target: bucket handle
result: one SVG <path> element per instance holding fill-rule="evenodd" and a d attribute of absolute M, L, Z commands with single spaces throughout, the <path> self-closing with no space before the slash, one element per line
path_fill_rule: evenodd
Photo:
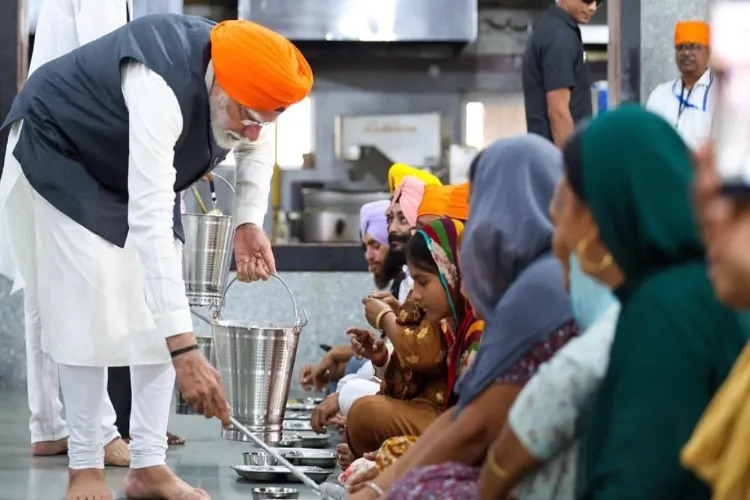
<path fill-rule="evenodd" d="M 206 316 L 198 312 L 191 308 L 191 313 L 196 317 L 202 321 L 210 326 L 212 325 L 212 321 Z"/>
<path fill-rule="evenodd" d="M 308 316 L 305 309 L 302 307 L 302 316 L 300 316 L 296 299 L 292 291 L 286 282 L 276 272 L 270 275 L 277 279 L 284 287 L 288 293 L 292 301 L 295 319 L 294 328 L 299 332 L 308 322 Z M 224 306 L 226 295 L 233 284 L 238 281 L 235 276 L 226 287 L 221 297 L 220 304 L 214 313 L 214 318 L 219 319 L 221 312 L 221 308 Z M 195 315 L 204 321 L 207 319 L 204 316 L 194 312 Z"/>
<path fill-rule="evenodd" d="M 227 179 L 220 175 L 215 173 L 212 173 L 213 177 L 218 179 L 222 181 L 228 186 L 234 196 L 235 193 L 235 188 Z"/>
<path fill-rule="evenodd" d="M 233 184 L 229 182 L 226 178 L 216 173 L 212 173 L 213 177 L 218 179 L 228 186 L 234 196 L 235 193 L 235 188 Z M 197 184 L 197 180 L 193 185 Z"/>

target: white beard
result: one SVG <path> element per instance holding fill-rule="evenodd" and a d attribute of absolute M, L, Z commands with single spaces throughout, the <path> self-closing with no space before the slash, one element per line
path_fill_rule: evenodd
<path fill-rule="evenodd" d="M 227 108 L 231 101 L 228 95 L 223 89 L 219 89 L 218 92 L 212 93 L 209 97 L 211 130 L 217 145 L 223 149 L 230 150 L 236 147 L 242 138 L 236 132 L 232 131 L 229 127 L 230 120 Z"/>

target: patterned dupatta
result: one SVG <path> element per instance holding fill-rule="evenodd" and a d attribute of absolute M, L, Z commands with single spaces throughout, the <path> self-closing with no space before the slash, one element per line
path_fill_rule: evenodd
<path fill-rule="evenodd" d="M 425 240 L 439 272 L 440 280 L 447 297 L 452 317 L 452 325 L 445 321 L 442 329 L 449 349 L 447 358 L 448 374 L 447 393 L 445 399 L 445 408 L 450 405 L 453 388 L 460 374 L 473 359 L 472 353 L 478 345 L 483 329 L 483 323 L 476 320 L 472 309 L 461 294 L 461 275 L 458 263 L 458 251 L 464 226 L 460 221 L 448 218 L 440 218 L 426 225 L 417 231 Z"/>

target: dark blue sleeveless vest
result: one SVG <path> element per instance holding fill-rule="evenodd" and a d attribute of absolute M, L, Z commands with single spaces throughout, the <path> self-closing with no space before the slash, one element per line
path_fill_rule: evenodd
<path fill-rule="evenodd" d="M 187 188 L 223 160 L 228 152 L 215 143 L 210 124 L 209 98 L 206 83 L 206 73 L 210 59 L 210 32 L 215 23 L 204 19 L 174 14 L 158 14 L 136 19 L 115 31 L 42 66 L 30 77 L 14 101 L 3 127 L 23 118 L 23 127 L 18 143 L 13 152 L 31 186 L 58 210 L 96 234 L 118 246 L 124 246 L 128 231 L 127 221 L 129 134 L 128 113 L 121 90 L 121 65 L 128 60 L 139 61 L 163 78 L 176 95 L 183 117 L 183 130 L 175 146 L 176 193 Z M 184 240 L 180 219 L 178 193 L 175 198 L 174 231 L 176 236 Z"/>

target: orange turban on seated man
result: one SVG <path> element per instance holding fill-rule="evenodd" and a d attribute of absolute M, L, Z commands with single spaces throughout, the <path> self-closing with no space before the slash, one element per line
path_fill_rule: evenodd
<path fill-rule="evenodd" d="M 452 188 L 445 214 L 446 217 L 463 221 L 467 220 L 469 216 L 469 210 L 470 184 L 468 181 L 461 184 L 452 186 Z"/>
<path fill-rule="evenodd" d="M 676 24 L 674 41 L 675 47 L 684 44 L 696 44 L 706 46 L 710 46 L 710 25 L 703 21 L 681 21 Z"/>
<path fill-rule="evenodd" d="M 230 20 L 218 24 L 211 31 L 211 54 L 216 80 L 231 98 L 246 108 L 260 112 L 281 111 L 302 100 L 309 94 L 313 83 L 313 76 L 310 66 L 299 50 L 288 40 L 281 35 L 261 25 L 246 20 Z"/>
<path fill-rule="evenodd" d="M 454 186 L 448 185 L 425 185 L 424 193 L 417 213 L 418 217 L 425 215 L 430 215 L 440 217 L 447 217 L 446 212 Z"/>

